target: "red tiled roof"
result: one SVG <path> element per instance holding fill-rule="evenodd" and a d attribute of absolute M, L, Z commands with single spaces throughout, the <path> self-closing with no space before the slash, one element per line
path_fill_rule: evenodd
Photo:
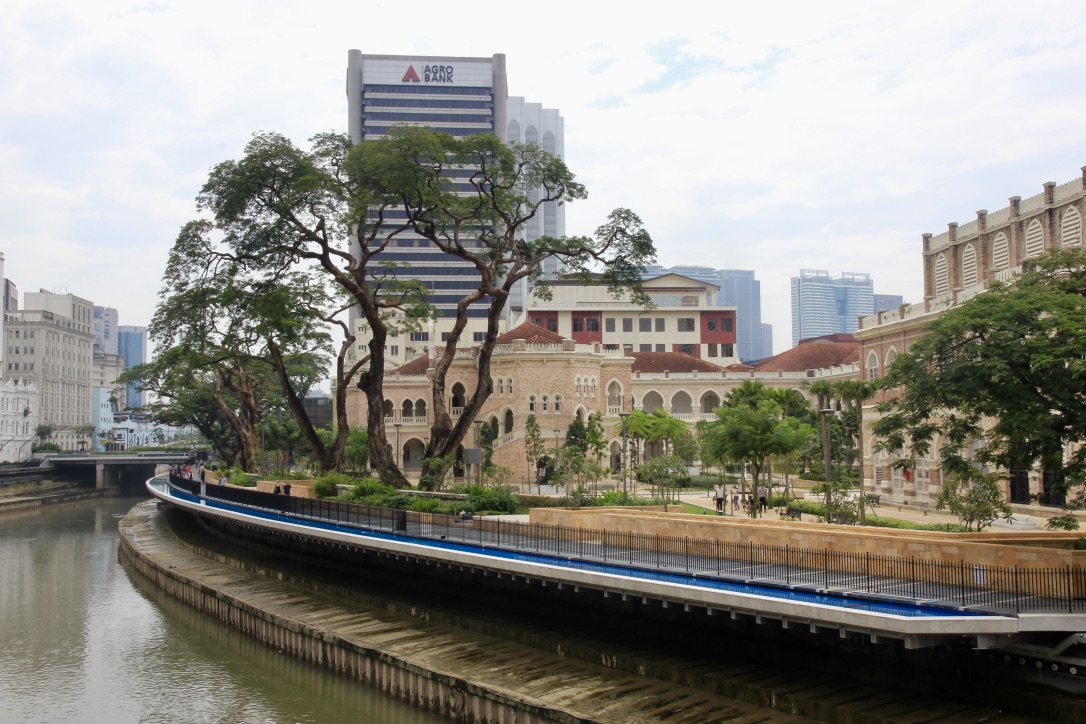
<path fill-rule="evenodd" d="M 496 344 L 508 344 L 515 340 L 523 340 L 533 344 L 559 344 L 564 339 L 561 335 L 529 322 L 521 325 L 497 337 Z"/>
<path fill-rule="evenodd" d="M 802 341 L 799 345 L 778 355 L 757 362 L 755 368 L 759 371 L 777 372 L 775 371 L 799 372 L 811 369 L 821 369 L 859 361 L 859 343 L 852 335 L 842 334 L 834 334 Z"/>
<path fill-rule="evenodd" d="M 400 367 L 393 370 L 388 374 L 417 375 L 425 374 L 429 363 L 429 358 L 427 354 L 423 354 L 406 363 Z"/>
<path fill-rule="evenodd" d="M 635 359 L 630 369 L 635 372 L 644 372 L 648 373 L 668 371 L 673 372 L 720 372 L 723 368 L 719 366 L 693 357 L 684 353 L 676 352 L 642 352 L 640 353 L 627 353 Z"/>
<path fill-rule="evenodd" d="M 745 372 L 757 369 L 753 366 L 740 362 L 738 362 L 733 364 L 726 367 L 725 370 L 731 372 Z"/>

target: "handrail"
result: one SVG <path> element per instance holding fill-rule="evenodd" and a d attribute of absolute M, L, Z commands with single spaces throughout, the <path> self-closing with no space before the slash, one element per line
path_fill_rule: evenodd
<path fill-rule="evenodd" d="M 383 530 L 423 539 L 451 540 L 514 551 L 529 551 L 658 571 L 695 573 L 789 587 L 805 586 L 828 595 L 865 595 L 953 608 L 1009 612 L 1041 611 L 1086 612 L 1086 572 L 1076 567 L 1051 568 L 981 565 L 807 548 L 658 535 L 547 524 L 511 522 L 491 517 L 464 521 L 460 517 L 317 499 L 292 497 L 244 488 L 204 484 L 204 497 L 298 517 L 371 530 Z M 170 485 L 200 496 L 200 482 L 170 475 Z"/>

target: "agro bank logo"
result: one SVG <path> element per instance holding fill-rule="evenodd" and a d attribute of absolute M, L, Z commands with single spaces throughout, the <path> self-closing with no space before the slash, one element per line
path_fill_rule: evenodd
<path fill-rule="evenodd" d="M 453 83 L 453 77 L 454 67 L 450 65 L 425 65 L 422 79 L 412 66 L 409 67 L 402 80 L 402 82 L 448 83 Z"/>

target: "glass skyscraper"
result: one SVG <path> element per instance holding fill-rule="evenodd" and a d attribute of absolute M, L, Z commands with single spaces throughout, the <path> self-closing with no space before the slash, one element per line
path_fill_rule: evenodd
<path fill-rule="evenodd" d="M 853 333 L 858 329 L 858 317 L 871 314 L 873 305 L 873 284 L 869 274 L 846 272 L 834 278 L 828 271 L 801 269 L 799 276 L 791 277 L 792 328 L 792 345 L 797 345 L 800 340 L 836 333 Z"/>
<path fill-rule="evenodd" d="M 117 338 L 117 350 L 124 358 L 126 370 L 147 362 L 147 327 L 122 325 L 118 327 Z M 125 405 L 128 409 L 142 407 L 146 404 L 146 394 L 138 385 L 127 385 Z"/>

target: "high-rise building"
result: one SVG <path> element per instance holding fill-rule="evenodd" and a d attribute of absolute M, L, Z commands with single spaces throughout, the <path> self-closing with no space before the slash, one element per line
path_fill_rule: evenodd
<path fill-rule="evenodd" d="M 736 308 L 736 330 L 737 344 L 736 353 L 740 361 L 748 363 L 772 356 L 772 344 L 765 344 L 767 333 L 771 340 L 772 332 L 771 325 L 763 325 L 761 318 L 760 282 L 756 280 L 754 271 L 735 269 L 715 269 L 706 266 L 690 265 L 678 265 L 667 268 L 659 265 L 651 265 L 645 268 L 644 278 L 648 279 L 668 273 L 677 274 L 716 285 L 719 289 L 716 302 L 720 306 Z M 768 334 L 762 327 L 769 327 Z"/>
<path fill-rule="evenodd" d="M 114 355 L 118 354 L 118 341 L 117 337 L 119 320 L 118 309 L 95 305 L 94 310 L 94 331 L 96 344 L 107 354 Z"/>
<path fill-rule="evenodd" d="M 542 150 L 559 158 L 564 158 L 564 120 L 557 109 L 545 108 L 542 104 L 526 102 L 523 97 L 509 97 L 507 104 L 507 120 L 504 137 L 507 143 L 537 144 Z M 543 202 L 532 220 L 524 228 L 524 239 L 533 240 L 545 236 L 560 238 L 565 236 L 565 206 L 554 201 Z M 523 279 L 512 289 L 506 311 L 506 321 L 512 320 L 523 310 L 525 297 L 530 288 L 527 279 Z M 546 279 L 557 279 L 562 270 L 558 258 L 551 258 L 544 261 L 542 270 Z M 529 200 L 536 202 L 543 196 L 541 188 L 528 191 Z"/>
<path fill-rule="evenodd" d="M 352 49 L 348 55 L 348 129 L 352 142 L 379 138 L 398 125 L 425 126 L 457 137 L 483 133 L 505 136 L 507 93 L 504 55 L 497 54 L 490 58 L 367 55 Z M 399 233 L 390 249 L 376 258 L 376 263 L 393 262 L 402 266 L 397 273 L 399 277 L 422 280 L 430 292 L 429 301 L 435 305 L 438 317 L 455 317 L 457 303 L 478 286 L 479 275 L 472 264 L 435 249 L 421 236 L 411 233 Z M 487 317 L 486 303 L 481 303 L 468 310 L 469 317 Z"/>
<path fill-rule="evenodd" d="M 126 369 L 130 369 L 147 361 L 147 327 L 126 325 L 117 327 L 118 352 L 124 357 Z M 146 393 L 137 385 L 129 384 L 126 389 L 125 402 L 127 408 L 134 408 L 143 407 L 146 403 Z"/>
<path fill-rule="evenodd" d="M 791 280 L 792 328 L 792 345 L 797 345 L 800 340 L 837 333 L 852 333 L 857 330 L 859 316 L 871 314 L 873 302 L 873 287 L 870 275 L 865 273 L 845 272 L 836 277 L 823 270 L 801 269 L 800 274 Z"/>
<path fill-rule="evenodd" d="M 425 126 L 456 136 L 488 133 L 508 141 L 534 143 L 561 158 L 564 154 L 564 124 L 557 110 L 508 96 L 504 54 L 487 57 L 440 57 L 362 54 L 358 49 L 348 51 L 347 87 L 349 136 L 353 142 L 379 138 L 397 125 Z M 391 335 L 385 351 L 388 368 L 394 368 L 445 341 L 454 322 L 459 301 L 478 287 L 479 275 L 473 265 L 433 248 L 427 240 L 415 233 L 398 233 L 391 247 L 374 260 L 394 263 L 398 278 L 420 280 L 429 291 L 428 301 L 435 306 L 437 319 L 428 328 Z M 545 234 L 560 236 L 565 234 L 564 206 L 547 202 L 525 230 L 525 238 L 533 239 Z M 484 299 L 467 310 L 468 322 L 461 339 L 477 343 L 486 333 L 488 308 Z M 365 354 L 370 335 L 359 309 L 351 312 L 351 326 L 357 338 L 352 354 Z M 513 290 L 503 324 L 514 308 L 522 309 L 528 286 L 523 283 Z M 556 260 L 542 270 L 554 279 L 559 271 Z"/>

